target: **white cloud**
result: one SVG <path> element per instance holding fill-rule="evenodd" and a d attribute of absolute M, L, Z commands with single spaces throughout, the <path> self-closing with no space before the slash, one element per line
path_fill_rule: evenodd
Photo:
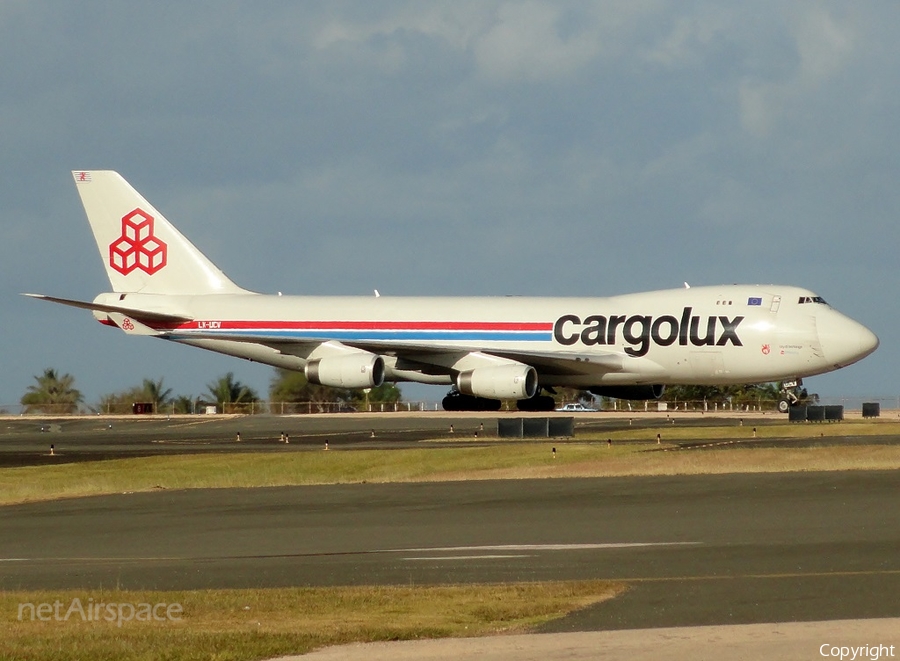
<path fill-rule="evenodd" d="M 741 124 L 745 130 L 757 136 L 764 136 L 769 133 L 772 125 L 781 114 L 785 95 L 791 89 L 780 84 L 773 84 L 744 80 L 739 83 L 738 90 Z"/>
<path fill-rule="evenodd" d="M 531 1 L 522 3 L 508 3 L 501 6 L 497 13 L 496 24 L 480 38 L 475 48 L 475 56 L 481 73 L 489 78 L 520 80 L 546 80 L 569 75 L 594 58 L 601 51 L 600 34 L 590 26 L 581 26 L 567 35 L 561 34 L 560 25 L 561 13 L 556 5 Z"/>
<path fill-rule="evenodd" d="M 796 31 L 797 49 L 801 59 L 799 77 L 804 84 L 811 85 L 824 80 L 841 70 L 854 50 L 855 32 L 850 19 L 846 18 L 841 21 L 835 20 L 828 11 L 818 6 L 815 6 L 798 17 Z"/>
<path fill-rule="evenodd" d="M 787 22 L 793 48 L 798 57 L 796 62 L 786 62 L 777 79 L 761 79 L 754 76 L 746 77 L 739 83 L 738 92 L 742 124 L 745 130 L 757 136 L 764 136 L 782 122 L 804 119 L 821 88 L 843 72 L 853 56 L 855 32 L 850 18 L 836 19 L 826 10 L 817 5 L 798 7 Z"/>
<path fill-rule="evenodd" d="M 701 12 L 693 15 L 677 18 L 669 31 L 661 41 L 653 45 L 646 55 L 647 61 L 656 62 L 670 68 L 700 65 L 709 54 L 709 45 L 718 36 L 724 36 L 729 28 L 734 13 L 725 11 L 718 7 L 708 7 Z"/>

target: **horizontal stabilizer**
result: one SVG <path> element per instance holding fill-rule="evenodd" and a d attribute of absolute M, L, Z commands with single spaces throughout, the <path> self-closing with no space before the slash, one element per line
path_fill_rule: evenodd
<path fill-rule="evenodd" d="M 180 323 L 191 321 L 191 317 L 180 315 L 143 310 L 119 306 L 73 300 L 38 294 L 25 293 L 21 295 L 37 299 L 45 300 L 77 308 L 108 313 L 118 313 L 136 319 L 154 322 L 165 322 Z"/>

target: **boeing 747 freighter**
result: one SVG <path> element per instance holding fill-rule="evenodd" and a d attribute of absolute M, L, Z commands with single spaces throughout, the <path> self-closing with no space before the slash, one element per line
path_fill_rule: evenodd
<path fill-rule="evenodd" d="M 776 285 L 720 285 L 591 298 L 451 297 L 324 297 L 265 295 L 248 291 L 235 284 L 115 171 L 75 171 L 74 178 L 113 290 L 87 302 L 34 294 L 30 296 L 90 310 L 100 322 L 130 334 L 155 337 L 301 372 L 313 383 L 344 388 L 370 388 L 387 381 L 450 385 L 454 394 L 444 399 L 446 409 L 498 409 L 500 400 L 516 399 L 521 410 L 550 410 L 554 400 L 543 393 L 560 386 L 588 389 L 594 394 L 631 399 L 658 398 L 667 384 L 721 385 L 777 381 L 788 382 L 846 367 L 873 352 L 880 342 L 869 329 L 832 308 L 819 295 L 800 287 Z"/>

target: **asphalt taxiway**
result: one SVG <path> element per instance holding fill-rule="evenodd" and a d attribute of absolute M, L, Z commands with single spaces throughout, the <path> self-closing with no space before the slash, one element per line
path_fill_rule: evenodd
<path fill-rule="evenodd" d="M 296 452 L 313 447 L 320 448 L 327 442 L 334 448 L 409 447 L 424 439 L 447 436 L 451 441 L 450 426 L 454 424 L 460 435 L 472 438 L 486 420 L 463 417 L 445 418 L 441 415 L 337 414 L 331 415 L 271 416 L 157 416 L 44 418 L 10 417 L 0 419 L 0 466 L 53 465 L 73 462 L 149 456 L 235 452 Z M 290 444 L 280 443 L 282 432 L 289 436 Z"/>
<path fill-rule="evenodd" d="M 577 612 L 544 628 L 549 632 L 784 621 L 900 617 L 900 472 L 837 472 L 829 473 L 461 482 L 171 491 L 126 494 L 0 507 L 0 589 L 186 589 L 365 584 L 418 584 L 579 579 L 612 579 L 627 582 L 630 590 L 615 599 Z"/>

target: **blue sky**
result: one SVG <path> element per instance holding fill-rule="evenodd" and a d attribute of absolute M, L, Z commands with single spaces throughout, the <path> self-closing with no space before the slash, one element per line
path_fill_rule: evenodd
<path fill-rule="evenodd" d="M 272 369 L 163 342 L 130 338 L 96 323 L 90 314 L 23 298 L 20 291 L 89 299 L 109 287 L 69 173 L 73 169 L 117 169 L 239 284 L 256 291 L 316 294 L 477 295 L 605 295 L 694 284 L 777 283 L 806 286 L 880 335 L 879 352 L 848 369 L 808 380 L 809 389 L 825 395 L 900 395 L 897 290 L 900 46 L 894 33 L 900 17 L 897 3 L 664 1 L 594 2 L 335 2 L 49 3 L 10 0 L 0 3 L 0 169 L 0 314 L 4 320 L 0 405 L 15 404 L 45 366 L 71 373 L 89 401 L 160 376 L 178 393 L 197 395 L 227 370 L 265 393 Z"/>

